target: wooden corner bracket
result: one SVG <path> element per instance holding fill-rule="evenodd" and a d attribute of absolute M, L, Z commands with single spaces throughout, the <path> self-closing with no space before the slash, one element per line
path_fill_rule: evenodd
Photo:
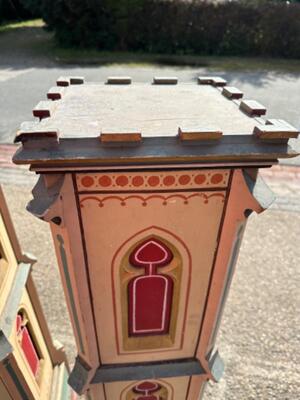
<path fill-rule="evenodd" d="M 14 143 L 18 143 L 21 142 L 27 146 L 25 147 L 34 147 L 34 142 L 38 140 L 48 141 L 49 145 L 54 143 L 52 142 L 58 143 L 59 139 L 59 133 L 57 130 L 53 130 L 41 129 L 35 128 L 37 129 L 21 129 L 18 131 L 14 140 Z"/>
<path fill-rule="evenodd" d="M 284 120 L 274 119 L 269 119 L 265 125 L 259 125 L 255 126 L 253 133 L 257 138 L 264 140 L 272 140 L 276 139 L 287 140 L 291 138 L 297 138 L 299 135 L 299 130 L 295 128 Z"/>

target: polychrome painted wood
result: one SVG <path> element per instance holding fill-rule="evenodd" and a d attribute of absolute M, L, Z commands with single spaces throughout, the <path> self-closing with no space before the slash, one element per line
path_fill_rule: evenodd
<path fill-rule="evenodd" d="M 124 174 L 113 174 L 77 175 L 76 180 L 79 186 L 87 182 L 88 178 L 94 179 L 95 185 L 88 188 L 78 189 L 77 197 L 80 204 L 80 217 L 82 221 L 87 254 L 94 254 L 93 259 L 89 258 L 89 270 L 94 307 L 97 317 L 96 324 L 103 363 L 108 364 L 119 362 L 139 362 L 147 360 L 147 354 L 151 355 L 151 361 L 192 357 L 195 351 L 193 338 L 197 335 L 201 318 L 189 325 L 196 308 L 200 318 L 205 300 L 205 295 L 217 240 L 218 229 L 222 216 L 230 174 L 226 170 L 184 171 L 151 172 Z M 165 275 L 155 278 L 150 278 L 150 291 L 157 302 L 160 296 L 166 308 L 157 310 L 159 315 L 164 318 L 161 331 L 144 333 L 138 336 L 132 335 L 130 325 L 139 317 L 137 310 L 143 310 L 143 300 L 148 302 L 145 307 L 149 308 L 149 301 L 141 298 L 139 305 L 134 282 L 141 282 L 142 271 L 136 268 L 132 253 L 136 247 L 148 240 L 157 241 L 167 248 L 170 253 Z M 159 290 L 155 285 L 164 280 L 164 293 L 159 295 Z M 110 337 L 111 331 L 115 332 L 115 344 Z M 199 224 L 192 224 L 197 214 Z M 95 294 L 100 291 L 102 294 L 101 298 Z M 126 230 L 119 228 L 126 225 Z M 201 264 L 201 269 L 194 266 Z M 143 294 L 147 288 L 142 287 Z M 149 324 L 152 317 L 146 320 Z M 159 269 L 163 274 L 163 266 Z M 100 229 L 104 225 L 106 229 Z"/>
<path fill-rule="evenodd" d="M 7 389 L 6 385 L 5 385 L 3 380 L 0 377 L 0 396 L 1 400 L 13 400 Z"/>
<path fill-rule="evenodd" d="M 198 377 L 189 378 L 189 399 L 202 390 L 203 384 L 208 378 L 219 379 L 220 362 L 213 349 L 213 344 L 204 340 L 209 334 L 214 335 L 219 310 L 224 299 L 223 291 L 227 292 L 240 241 L 235 245 L 235 236 L 239 234 L 239 226 L 246 218 L 244 211 L 249 209 L 261 212 L 260 200 L 253 197 L 255 181 L 240 169 L 212 169 L 166 170 L 161 166 L 159 172 L 145 170 L 136 172 L 126 171 L 66 174 L 53 204 L 42 217 L 50 220 L 70 312 L 77 341 L 80 358 L 72 375 L 72 382 L 79 392 L 88 386 L 87 382 L 103 382 L 101 376 L 106 376 L 106 381 L 119 380 L 117 370 L 122 362 L 123 374 L 134 376 L 134 363 L 145 380 L 149 379 L 147 361 L 160 362 L 182 360 L 196 356 L 201 365 Z M 216 275 L 216 284 L 211 283 L 216 273 L 217 251 L 222 248 L 221 236 L 228 218 L 233 227 L 233 237 L 223 241 L 227 251 L 235 254 L 232 262 L 222 263 L 222 267 L 228 276 Z M 44 175 L 46 186 L 53 188 L 62 176 Z M 151 324 L 134 333 L 134 319 L 141 318 L 140 323 Z M 145 315 L 151 301 L 155 301 L 154 313 L 148 321 Z M 212 304 L 209 300 L 211 289 L 219 285 L 222 289 L 214 294 Z M 140 292 L 136 283 L 149 280 Z M 229 212 L 232 207 L 237 213 L 239 223 Z M 207 315 L 207 308 L 213 304 L 218 307 Z M 77 387 L 75 381 L 85 375 L 85 380 Z M 93 326 L 95 330 L 93 340 L 84 341 L 88 334 L 92 338 Z M 59 215 L 59 224 L 52 222 L 54 215 Z M 88 317 L 92 318 L 90 325 L 82 323 Z M 197 319 L 193 320 L 193 312 L 197 308 Z M 161 374 L 165 374 L 162 369 L 152 367 Z M 78 241 L 72 236 L 77 232 Z M 79 296 L 90 291 L 91 295 Z M 98 349 L 99 362 L 95 356 Z"/>
<path fill-rule="evenodd" d="M 49 91 L 56 107 L 38 106 L 38 117 L 51 116 L 35 124 L 24 125 L 15 139 L 23 145 L 13 158 L 16 163 L 28 164 L 41 175 L 28 208 L 31 213 L 50 224 L 64 290 L 77 345 L 78 355 L 69 382 L 78 393 L 86 393 L 88 400 L 194 400 L 202 396 L 208 379 L 219 381 L 225 367 L 215 347 L 216 338 L 248 216 L 253 212 L 262 212 L 274 200 L 258 176 L 258 167 L 271 167 L 279 157 L 291 157 L 296 154 L 288 147 L 288 138 L 298 136 L 299 132 L 284 122 L 268 122 L 259 117 L 267 111 L 255 101 L 241 100 L 243 94 L 219 77 L 199 77 L 198 84 L 180 84 L 175 77 L 156 77 L 152 84 L 133 84 L 130 77 L 110 77 L 105 84 L 74 85 L 71 78 L 59 79 L 58 84 L 65 90 Z"/>
<path fill-rule="evenodd" d="M 22 253 L 15 234 L 3 193 L 0 187 L 0 244 L 2 251 L 2 261 L 0 265 L 2 282 L 1 293 L 0 328 L 0 398 L 4 400 L 63 400 L 70 399 L 72 395 L 71 390 L 62 381 L 66 381 L 68 373 L 68 364 L 62 348 L 56 348 L 53 344 L 30 272 L 31 267 L 35 260 Z M 57 373 L 57 368 L 65 373 Z"/>

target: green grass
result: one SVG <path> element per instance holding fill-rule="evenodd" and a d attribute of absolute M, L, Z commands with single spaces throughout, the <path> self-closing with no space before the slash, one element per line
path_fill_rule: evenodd
<path fill-rule="evenodd" d="M 298 73 L 300 72 L 300 60 L 275 59 L 233 57 L 215 56 L 179 55 L 137 53 L 127 52 L 107 52 L 90 49 L 66 48 L 60 47 L 56 44 L 52 33 L 48 32 L 43 29 L 45 25 L 41 19 L 38 19 L 29 21 L 8 23 L 0 25 L 0 55 L 4 50 L 9 53 L 13 47 L 15 53 L 25 53 L 29 57 L 43 58 L 63 64 L 96 65 L 102 65 L 125 64 L 138 67 L 142 66 L 165 65 L 182 67 L 199 67 L 208 68 L 213 71 L 268 71 Z"/>

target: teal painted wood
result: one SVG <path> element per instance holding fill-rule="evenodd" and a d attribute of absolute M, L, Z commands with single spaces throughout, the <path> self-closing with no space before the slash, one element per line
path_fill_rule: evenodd
<path fill-rule="evenodd" d="M 224 363 L 220 356 L 218 351 L 216 351 L 212 356 L 209 361 L 209 366 L 212 376 L 216 382 L 219 382 L 221 379 L 224 373 L 225 368 Z"/>
<path fill-rule="evenodd" d="M 69 377 L 68 382 L 75 392 L 79 394 L 83 394 L 84 387 L 89 383 L 90 379 L 89 374 L 90 370 L 88 366 L 81 360 L 79 356 L 76 357 L 75 365 Z"/>
<path fill-rule="evenodd" d="M 237 234 L 232 253 L 228 268 L 227 277 L 224 290 L 222 299 L 220 309 L 217 320 L 212 336 L 211 342 L 214 344 L 219 330 L 224 311 L 226 302 L 228 297 L 231 284 L 233 279 L 235 268 L 237 261 L 241 244 L 243 238 L 243 234 L 246 227 L 246 222 L 243 222 L 238 229 Z"/>
<path fill-rule="evenodd" d="M 127 381 L 162 378 L 201 375 L 205 375 L 206 372 L 197 358 L 189 358 L 187 359 L 181 359 L 165 361 L 150 362 L 123 364 L 110 364 L 102 365 L 97 370 L 90 384 L 96 384 L 123 381 Z M 89 376 L 89 368 L 78 356 L 76 359 L 75 365 L 69 377 L 69 385 L 79 394 L 83 394 L 83 390 L 88 382 Z"/>
<path fill-rule="evenodd" d="M 82 354 L 85 354 L 85 352 L 79 321 L 76 309 L 75 301 L 71 283 L 71 279 L 70 277 L 67 258 L 66 253 L 64 246 L 64 240 L 62 236 L 61 235 L 57 235 L 56 237 L 59 244 L 59 247 L 62 264 L 66 283 L 69 297 L 72 314 L 74 319 L 75 327 L 78 337 L 80 350 Z"/>
<path fill-rule="evenodd" d="M 6 358 L 7 357 L 13 352 L 13 349 L 8 339 L 2 331 L 0 331 L 0 362 Z"/>
<path fill-rule="evenodd" d="M 269 208 L 275 200 L 275 196 L 271 189 L 267 186 L 263 179 L 262 179 L 259 174 L 256 180 L 252 179 L 250 175 L 246 172 L 248 171 L 243 170 L 243 174 L 247 185 L 254 198 L 255 198 L 262 208 L 265 209 Z"/>
<path fill-rule="evenodd" d="M 126 381 L 150 379 L 187 376 L 202 375 L 206 374 L 198 359 L 194 358 L 190 358 L 188 359 L 180 359 L 168 361 L 152 362 L 129 364 L 119 364 L 103 365 L 97 370 L 91 384 L 105 383 L 121 381 Z"/>
<path fill-rule="evenodd" d="M 64 368 L 64 374 L 63 379 L 62 390 L 60 399 L 63 400 L 69 400 L 70 396 L 70 388 L 68 384 L 68 373 L 65 367 Z"/>

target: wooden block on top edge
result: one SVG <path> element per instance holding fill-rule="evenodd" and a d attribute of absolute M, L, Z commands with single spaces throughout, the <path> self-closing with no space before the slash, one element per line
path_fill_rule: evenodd
<path fill-rule="evenodd" d="M 208 76 L 202 76 L 198 77 L 198 83 L 204 85 L 213 85 L 218 87 L 222 87 L 226 86 L 227 82 L 227 81 L 220 77 Z"/>
<path fill-rule="evenodd" d="M 266 114 L 266 107 L 254 100 L 243 100 L 240 105 L 240 109 L 250 116 L 261 116 Z"/>
<path fill-rule="evenodd" d="M 213 79 L 216 77 L 206 76 L 199 76 L 198 79 L 198 83 L 204 85 L 212 85 L 213 83 Z"/>
<path fill-rule="evenodd" d="M 142 142 L 142 137 L 141 132 L 132 130 L 128 131 L 122 131 L 120 130 L 116 131 L 106 130 L 102 130 L 102 131 L 99 138 L 100 138 L 101 143 L 106 144 L 138 144 Z"/>
<path fill-rule="evenodd" d="M 270 120 L 264 125 L 257 125 L 254 129 L 253 134 L 260 139 L 267 140 L 279 139 L 283 139 L 298 138 L 299 134 L 299 130 L 295 128 L 286 122 L 282 120 Z"/>
<path fill-rule="evenodd" d="M 70 85 L 70 79 L 67 77 L 59 77 L 56 82 L 57 86 L 61 86 L 65 87 Z"/>
<path fill-rule="evenodd" d="M 59 133 L 58 130 L 51 130 L 47 129 L 39 128 L 33 125 L 31 130 L 29 126 L 27 128 L 23 125 L 22 124 L 16 135 L 13 143 L 26 142 L 29 138 L 30 140 L 35 139 L 49 139 L 57 141 L 59 137 Z"/>
<path fill-rule="evenodd" d="M 226 98 L 231 99 L 239 99 L 243 97 L 243 92 L 238 89 L 235 87 L 226 86 L 225 88 L 224 86 L 222 93 Z"/>
<path fill-rule="evenodd" d="M 194 129 L 179 127 L 178 130 L 178 134 L 181 140 L 187 142 L 200 141 L 213 140 L 217 140 L 221 138 L 223 134 L 222 131 L 214 129 Z"/>
<path fill-rule="evenodd" d="M 40 101 L 33 110 L 33 114 L 34 116 L 39 118 L 42 119 L 50 117 L 53 113 L 56 107 L 56 106 L 55 102 L 51 101 Z"/>
<path fill-rule="evenodd" d="M 114 84 L 118 85 L 119 84 L 124 85 L 133 83 L 132 82 L 132 78 L 128 76 L 120 76 L 112 77 L 112 76 L 107 78 L 106 84 Z"/>
<path fill-rule="evenodd" d="M 79 85 L 84 84 L 85 80 L 84 77 L 78 76 L 72 76 L 70 77 L 69 78 L 70 84 L 73 85 Z"/>
<path fill-rule="evenodd" d="M 54 101 L 59 100 L 61 99 L 65 91 L 65 88 L 63 87 L 56 86 L 51 88 L 50 88 L 47 94 L 47 98 L 50 100 Z"/>
<path fill-rule="evenodd" d="M 178 78 L 176 77 L 154 77 L 153 80 L 153 84 L 160 85 L 165 85 L 163 84 L 172 85 L 176 85 L 178 82 Z"/>
<path fill-rule="evenodd" d="M 227 81 L 224 79 L 220 77 L 215 77 L 217 78 L 214 78 L 212 82 L 213 86 L 219 87 L 223 87 L 227 85 Z"/>

